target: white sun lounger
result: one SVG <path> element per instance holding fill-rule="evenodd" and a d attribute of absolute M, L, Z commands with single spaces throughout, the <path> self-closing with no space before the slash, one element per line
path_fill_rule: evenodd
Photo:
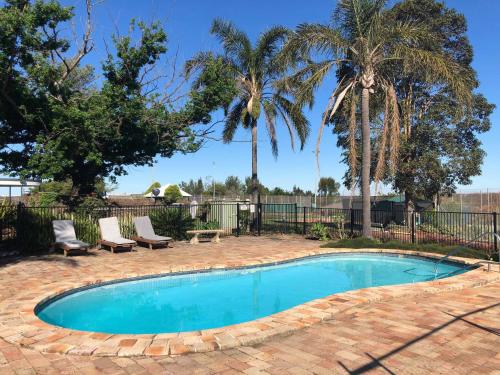
<path fill-rule="evenodd" d="M 54 248 L 58 248 L 63 249 L 65 257 L 69 252 L 74 251 L 83 251 L 87 252 L 90 246 L 89 244 L 79 240 L 77 240 L 73 222 L 72 220 L 55 220 L 52 222 L 55 238 L 55 242 L 53 245 Z"/>
<path fill-rule="evenodd" d="M 173 239 L 170 237 L 160 236 L 155 234 L 150 218 L 147 216 L 143 216 L 134 218 L 134 225 L 136 230 L 137 236 L 132 238 L 138 243 L 142 243 L 147 244 L 150 249 L 156 246 L 168 247 L 168 243 Z"/>
<path fill-rule="evenodd" d="M 132 240 L 124 238 L 121 234 L 117 217 L 99 218 L 99 225 L 101 233 L 101 240 L 98 241 L 99 247 L 106 246 L 110 248 L 112 253 L 114 253 L 116 249 L 127 249 L 131 251 L 136 244 L 136 242 Z"/>

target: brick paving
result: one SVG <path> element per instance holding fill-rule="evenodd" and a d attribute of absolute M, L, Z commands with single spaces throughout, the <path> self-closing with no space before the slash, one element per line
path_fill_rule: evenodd
<path fill-rule="evenodd" d="M 314 319 L 291 329 L 288 315 L 281 315 L 278 320 L 286 327 L 260 339 L 237 336 L 234 330 L 221 333 L 218 350 L 179 356 L 165 355 L 183 352 L 186 347 L 185 335 L 119 335 L 90 334 L 93 341 L 108 343 L 96 352 L 92 345 L 76 345 L 79 335 L 72 335 L 63 329 L 50 330 L 46 337 L 37 337 L 46 327 L 40 326 L 41 331 L 32 331 L 22 315 L 14 316 L 12 312 L 26 309 L 47 294 L 90 282 L 152 273 L 264 263 L 332 250 L 318 248 L 318 243 L 291 238 L 246 238 L 228 238 L 220 245 L 204 244 L 197 246 L 178 244 L 172 249 L 156 251 L 142 250 L 133 253 L 113 254 L 97 251 L 92 256 L 65 258 L 58 256 L 29 258 L 4 264 L 0 269 L 0 335 L 6 339 L 0 341 L 0 374 L 60 374 L 90 374 L 97 373 L 118 374 L 137 373 L 212 374 L 216 373 L 273 374 L 397 373 L 402 374 L 442 373 L 447 374 L 500 374 L 500 285 L 497 272 L 474 271 L 442 281 L 409 286 L 385 287 L 345 293 L 298 307 L 305 308 L 323 304 L 337 308 L 326 320 Z M 224 345 L 236 339 L 238 346 L 224 350 Z M 81 350 L 63 354 L 47 352 L 65 352 L 69 346 Z M 186 341 L 200 344 L 197 334 Z"/>

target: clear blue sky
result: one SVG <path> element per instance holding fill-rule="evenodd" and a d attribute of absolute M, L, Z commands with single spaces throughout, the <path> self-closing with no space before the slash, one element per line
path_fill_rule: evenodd
<path fill-rule="evenodd" d="M 96 50 L 85 62 L 94 64 L 105 56 L 103 38 L 118 30 L 125 32 L 131 18 L 141 19 L 145 21 L 160 20 L 165 26 L 169 39 L 169 54 L 173 55 L 178 48 L 178 61 L 180 65 L 199 50 L 218 50 L 220 44 L 208 32 L 212 20 L 217 17 L 233 21 L 240 28 L 248 33 L 253 40 L 265 29 L 277 24 L 293 27 L 302 22 L 327 22 L 335 4 L 335 0 L 254 0 L 250 2 L 223 0 L 145 0 L 141 1 L 125 0 L 106 0 L 97 7 L 94 19 Z M 153 181 L 164 183 L 175 183 L 197 177 L 220 180 L 224 180 L 228 175 L 236 175 L 241 178 L 250 175 L 251 164 L 250 143 L 238 142 L 227 145 L 220 142 L 211 141 L 196 154 L 177 155 L 170 159 L 160 159 L 154 167 L 127 168 L 130 175 L 118 178 L 118 193 L 140 193 Z M 292 152 L 287 131 L 281 125 L 278 134 L 280 154 L 277 160 L 272 157 L 265 127 L 260 127 L 259 146 L 259 179 L 267 186 L 281 186 L 289 189 L 295 184 L 307 189 L 313 189 L 317 176 L 314 151 L 320 117 L 328 96 L 336 82 L 332 78 L 318 91 L 316 106 L 308 115 L 312 126 L 311 136 L 303 151 Z M 500 45 L 498 41 L 500 30 L 498 19 L 500 12 L 500 1 L 484 0 L 445 0 L 446 4 L 465 14 L 469 27 L 468 34 L 474 48 L 475 57 L 473 65 L 478 74 L 481 85 L 479 90 L 493 103 L 500 106 L 500 71 L 497 66 L 500 59 Z M 481 137 L 487 155 L 483 167 L 483 175 L 475 178 L 472 185 L 465 188 L 484 189 L 500 189 L 500 127 L 500 112 L 498 108 L 492 116 L 492 130 Z M 322 142 L 321 163 L 321 176 L 331 176 L 340 181 L 345 171 L 335 137 L 328 129 Z M 76 5 L 77 25 L 82 16 L 81 7 L 84 0 L 63 0 L 63 4 Z M 245 141 L 250 140 L 250 133 L 241 129 L 234 139 Z"/>

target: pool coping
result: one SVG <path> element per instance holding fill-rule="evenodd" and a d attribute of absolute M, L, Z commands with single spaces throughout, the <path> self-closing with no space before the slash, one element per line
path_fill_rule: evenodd
<path fill-rule="evenodd" d="M 134 279 L 140 279 L 180 274 L 227 270 L 242 269 L 282 264 L 307 258 L 346 253 L 380 253 L 440 259 L 442 255 L 416 251 L 389 249 L 348 249 L 316 248 L 275 257 L 271 256 L 251 261 L 243 261 L 239 264 L 215 264 L 202 267 L 194 266 L 180 266 L 160 274 L 146 272 L 136 275 L 127 275 L 122 278 L 110 277 L 102 279 L 83 280 L 79 283 L 72 282 L 48 292 L 40 288 L 40 295 L 32 292 L 29 297 L 15 296 L 4 300 L 0 305 L 0 337 L 10 343 L 44 352 L 53 353 L 102 356 L 140 356 L 177 355 L 195 352 L 206 352 L 256 344 L 275 336 L 285 335 L 335 317 L 339 313 L 356 306 L 410 296 L 442 292 L 480 286 L 500 280 L 500 272 L 486 272 L 484 265 L 459 275 L 432 281 L 398 285 L 366 288 L 335 294 L 308 302 L 256 320 L 218 328 L 190 332 L 157 334 L 107 334 L 72 330 L 51 325 L 40 320 L 35 313 L 37 306 L 64 293 L 72 292 L 76 289 L 91 287 Z M 478 262 L 478 259 L 450 257 L 451 261 L 472 265 Z"/>

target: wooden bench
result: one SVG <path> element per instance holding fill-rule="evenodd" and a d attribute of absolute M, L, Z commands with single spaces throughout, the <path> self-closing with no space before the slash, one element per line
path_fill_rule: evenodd
<path fill-rule="evenodd" d="M 213 234 L 214 236 L 211 240 L 211 242 L 215 243 L 219 243 L 220 241 L 220 235 L 224 233 L 224 230 L 218 229 L 210 230 L 206 229 L 208 230 L 189 230 L 185 233 L 190 234 L 194 235 L 193 236 L 190 241 L 191 244 L 198 244 L 199 242 L 199 235 L 202 234 Z"/>

